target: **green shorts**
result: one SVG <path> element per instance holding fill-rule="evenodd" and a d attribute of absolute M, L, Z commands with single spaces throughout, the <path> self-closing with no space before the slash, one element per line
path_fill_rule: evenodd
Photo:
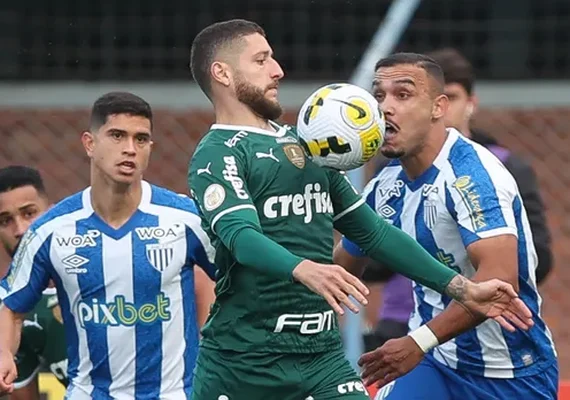
<path fill-rule="evenodd" d="M 361 380 L 345 358 L 342 349 L 325 353 L 305 354 L 239 353 L 235 352 L 215 350 L 201 347 L 197 361 L 193 384 L 193 400 L 358 400 L 369 400 L 368 394 Z"/>

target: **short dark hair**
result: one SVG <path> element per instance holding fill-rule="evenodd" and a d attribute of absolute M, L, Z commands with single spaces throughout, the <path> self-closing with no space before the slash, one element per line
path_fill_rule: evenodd
<path fill-rule="evenodd" d="M 429 57 L 423 54 L 413 53 L 396 53 L 379 60 L 376 64 L 375 71 L 376 71 L 380 68 L 386 68 L 401 65 L 411 65 L 419 67 L 425 70 L 429 76 L 431 76 L 438 84 L 438 92 L 443 92 L 443 86 L 445 83 L 443 71 L 436 61 Z"/>
<path fill-rule="evenodd" d="M 212 24 L 200 31 L 197 35 L 192 43 L 190 60 L 190 68 L 194 79 L 206 96 L 211 97 L 211 90 L 210 67 L 221 48 L 231 45 L 236 40 L 257 33 L 265 37 L 265 31 L 257 23 L 241 19 L 233 19 Z"/>
<path fill-rule="evenodd" d="M 125 114 L 147 118 L 152 123 L 152 111 L 151 107 L 145 100 L 140 97 L 128 92 L 111 92 L 103 95 L 96 100 L 92 107 L 89 126 L 91 130 L 96 130 L 106 123 L 109 116 L 119 114 Z"/>
<path fill-rule="evenodd" d="M 433 51 L 427 54 L 439 64 L 443 71 L 446 84 L 452 83 L 456 83 L 462 86 L 469 95 L 472 94 L 475 78 L 475 76 L 472 64 L 458 51 L 452 48 L 445 48 Z"/>
<path fill-rule="evenodd" d="M 47 195 L 42 177 L 38 170 L 27 166 L 13 165 L 0 169 L 0 193 L 8 192 L 26 186 L 33 186 L 39 194 L 45 196 Z"/>

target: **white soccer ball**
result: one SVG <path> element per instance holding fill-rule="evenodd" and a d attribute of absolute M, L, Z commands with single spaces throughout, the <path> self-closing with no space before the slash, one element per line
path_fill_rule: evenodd
<path fill-rule="evenodd" d="M 307 154 L 317 165 L 344 171 L 355 169 L 363 165 L 376 155 L 384 140 L 385 128 L 385 120 L 376 100 L 372 95 L 363 88 L 351 84 L 340 83 L 327 85 L 317 90 L 305 101 L 298 115 L 297 131 Z"/>

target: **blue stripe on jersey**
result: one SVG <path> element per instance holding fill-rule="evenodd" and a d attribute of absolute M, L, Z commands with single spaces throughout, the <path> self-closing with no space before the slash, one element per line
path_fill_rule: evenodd
<path fill-rule="evenodd" d="M 95 398 L 101 397 L 110 398 L 109 394 L 110 380 L 111 375 L 108 357 L 109 350 L 106 324 L 87 321 L 85 323 L 86 327 L 85 331 L 87 338 L 89 357 L 93 366 L 90 375 L 93 384 L 97 392 L 93 394 Z M 81 298 L 90 300 L 93 310 L 95 301 L 100 305 L 107 303 L 106 296 L 105 282 L 103 271 L 102 248 L 102 236 L 94 237 L 96 247 L 85 246 L 76 248 L 75 254 L 89 260 L 89 273 L 85 274 L 78 274 L 77 277 Z M 80 220 L 76 222 L 76 234 L 81 236 L 86 235 L 90 225 L 92 226 L 95 214 L 93 214 L 85 220 Z"/>
<path fill-rule="evenodd" d="M 415 214 L 415 237 L 419 244 L 434 257 L 436 257 L 438 250 L 435 240 L 431 232 L 425 224 L 424 218 L 425 212 L 424 204 L 426 197 L 422 195 L 422 199 Z M 425 301 L 425 293 L 423 287 L 417 283 L 414 287 L 414 291 L 419 300 L 418 305 L 418 312 L 422 320 L 422 325 L 425 324 L 433 318 L 433 307 Z M 437 167 L 433 166 L 425 172 L 429 172 L 422 181 L 421 185 L 415 184 L 415 181 L 413 186 L 415 190 L 419 189 L 425 184 L 433 184 L 438 172 Z"/>
<path fill-rule="evenodd" d="M 191 265 L 194 264 L 198 264 L 206 272 L 210 279 L 215 280 L 216 270 L 215 265 L 211 264 L 209 260 L 205 250 L 201 242 L 194 231 L 190 227 L 186 226 L 187 255 L 187 263 Z"/>
<path fill-rule="evenodd" d="M 480 210 L 483 216 L 485 226 L 479 227 L 474 223 L 475 232 L 481 232 L 507 226 L 505 220 L 493 182 L 475 149 L 471 144 L 460 138 L 455 143 L 450 150 L 448 160 L 459 160 L 461 161 L 450 163 L 457 178 L 465 176 L 471 178 L 471 187 L 465 189 L 462 194 L 469 209 L 473 211 L 474 202 L 478 201 Z M 473 238 L 464 236 L 466 231 L 462 230 L 461 233 L 465 246 L 471 243 Z"/>
<path fill-rule="evenodd" d="M 169 207 L 184 211 L 191 212 L 198 215 L 198 211 L 194 202 L 194 201 L 187 196 L 182 194 L 177 195 L 173 195 L 173 192 L 163 188 L 157 186 L 151 185 L 152 191 L 151 200 L 151 204 L 165 207 Z"/>
<path fill-rule="evenodd" d="M 534 316 L 535 326 L 528 331 L 517 330 L 516 332 L 512 333 L 502 329 L 504 337 L 510 352 L 512 362 L 515 368 L 514 370 L 515 376 L 528 376 L 530 370 L 534 369 L 537 372 L 544 366 L 539 363 L 525 369 L 525 359 L 528 363 L 530 356 L 534 362 L 541 359 L 551 360 L 555 358 L 550 342 L 546 336 L 546 327 L 544 321 L 538 317 L 539 308 L 538 303 L 537 293 L 529 284 L 529 270 L 527 248 L 527 241 L 522 222 L 522 203 L 518 195 L 513 202 L 513 208 L 518 234 L 518 250 L 519 294 L 521 299 L 529 308 Z M 522 371 L 525 374 L 517 374 Z"/>
<path fill-rule="evenodd" d="M 343 236 L 341 240 L 343 248 L 351 255 L 355 257 L 364 257 L 365 254 L 360 247 L 345 237 Z M 377 180 L 371 184 L 373 186 L 368 188 L 368 193 L 362 193 L 365 197 L 365 203 L 373 210 L 375 210 L 376 195 L 378 186 L 381 181 Z"/>
<path fill-rule="evenodd" d="M 184 325 L 184 338 L 186 345 L 184 356 L 184 374 L 183 376 L 184 388 L 187 398 L 191 398 L 193 374 L 198 353 L 198 347 L 199 339 L 198 328 L 195 317 L 196 312 L 194 272 L 192 267 L 184 267 L 181 272 L 181 278 L 183 309 L 184 315 L 194 317 L 190 318 L 185 318 Z"/>
<path fill-rule="evenodd" d="M 135 326 L 136 357 L 135 398 L 144 398 L 151 399 L 158 398 L 160 394 L 161 376 L 162 344 L 163 340 L 162 323 L 156 320 L 149 323 L 138 322 Z M 161 293 L 161 285 L 162 273 L 152 266 L 146 254 L 146 245 L 158 243 L 158 239 L 148 239 L 142 242 L 137 234 L 132 234 L 133 260 L 133 285 L 134 303 L 139 307 L 144 304 L 157 304 L 157 294 Z M 141 212 L 136 225 L 148 227 L 159 226 L 159 217 Z"/>

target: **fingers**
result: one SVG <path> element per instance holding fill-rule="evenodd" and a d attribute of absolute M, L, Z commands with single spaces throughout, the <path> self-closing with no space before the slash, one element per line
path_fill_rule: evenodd
<path fill-rule="evenodd" d="M 534 323 L 533 319 L 533 315 L 531 311 L 525 303 L 519 298 L 513 300 L 513 306 L 517 315 L 521 316 L 524 320 L 528 320 L 532 326 Z"/>
<path fill-rule="evenodd" d="M 496 279 L 498 286 L 499 284 L 499 289 L 504 292 L 512 298 L 518 298 L 518 293 L 517 293 L 512 285 L 503 281 Z"/>
<path fill-rule="evenodd" d="M 345 281 L 351 286 L 353 290 L 350 294 L 358 301 L 365 306 L 368 302 L 365 296 L 369 296 L 369 290 L 364 283 L 361 282 L 358 278 L 346 271 L 346 270 L 342 269 L 341 272 Z"/>
<path fill-rule="evenodd" d="M 344 292 L 344 291 L 337 287 L 333 287 L 332 286 L 331 291 L 335 299 L 341 304 L 345 306 L 351 311 L 356 314 L 359 313 L 359 307 L 352 302 L 349 298 Z"/>
<path fill-rule="evenodd" d="M 499 316 L 492 318 L 497 322 L 505 329 L 510 332 L 514 332 L 515 330 L 515 328 L 502 316 Z"/>
<path fill-rule="evenodd" d="M 342 307 L 340 306 L 338 302 L 332 294 L 328 292 L 325 292 L 321 294 L 323 297 L 336 313 L 340 315 L 344 315 L 344 311 Z"/>
<path fill-rule="evenodd" d="M 532 327 L 532 319 L 524 318 L 520 317 L 509 309 L 507 309 L 503 312 L 503 316 L 507 319 L 513 324 L 520 329 L 526 330 L 530 328 L 531 325 Z"/>
<path fill-rule="evenodd" d="M 393 381 L 399 377 L 397 374 L 393 373 L 389 373 L 383 378 L 382 378 L 375 382 L 378 388 L 381 388 L 386 385 Z"/>
<path fill-rule="evenodd" d="M 371 364 L 366 367 L 361 375 L 362 380 L 367 387 L 375 383 L 381 384 L 382 386 L 390 381 L 390 377 L 392 378 L 391 380 L 395 379 L 398 375 L 396 368 L 391 365 L 380 363 Z M 384 381 L 388 381 L 385 384 Z"/>
<path fill-rule="evenodd" d="M 381 357 L 382 352 L 381 351 L 381 347 L 378 348 L 370 352 L 365 353 L 359 358 L 358 363 L 359 366 L 362 367 L 366 364 L 369 364 L 375 361 L 380 357 Z"/>

